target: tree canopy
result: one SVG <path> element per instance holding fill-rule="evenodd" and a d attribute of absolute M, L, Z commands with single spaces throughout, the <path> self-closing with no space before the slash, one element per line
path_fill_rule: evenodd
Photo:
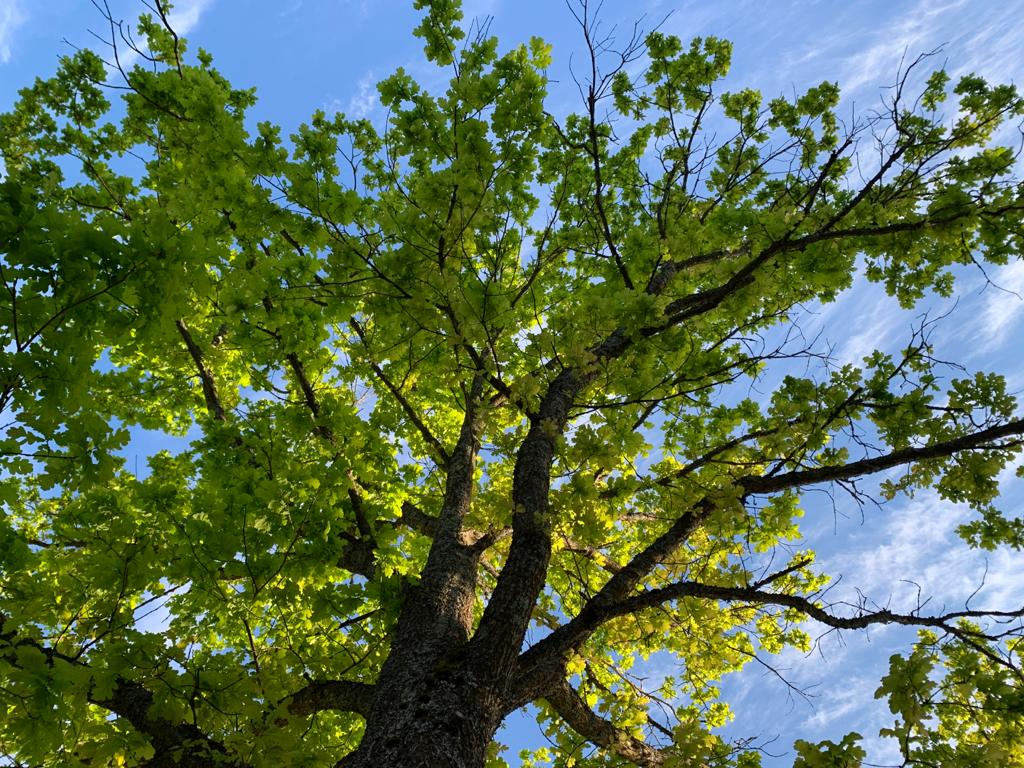
<path fill-rule="evenodd" d="M 501 748 L 499 727 L 510 714 L 532 704 L 552 744 L 523 757 L 525 766 L 758 766 L 758 743 L 725 739 L 717 729 L 731 717 L 719 683 L 757 658 L 813 644 L 812 625 L 851 633 L 879 623 L 920 627 L 919 642 L 892 660 L 876 694 L 890 703 L 893 737 L 908 766 L 1024 766 L 1024 692 L 1019 664 L 1020 605 L 905 612 L 829 600 L 829 577 L 799 545 L 802 492 L 820 486 L 859 495 L 858 481 L 880 478 L 880 502 L 927 488 L 976 512 L 960 530 L 965 547 L 1021 549 L 1024 521 L 998 509 L 998 477 L 1019 455 L 1024 418 L 999 372 L 963 370 L 936 359 L 925 320 L 900 351 L 843 365 L 798 329 L 803 306 L 829 303 L 865 278 L 905 307 L 955 292 L 962 269 L 1022 258 L 1024 187 L 1013 175 L 1018 152 L 994 140 L 1024 114 L 1016 89 L 967 75 L 954 82 L 927 57 L 906 65 L 878 108 L 841 120 L 836 83 L 766 100 L 757 90 L 722 90 L 732 47 L 713 36 L 687 42 L 658 31 L 617 41 L 602 34 L 586 1 L 569 5 L 584 33 L 579 112 L 553 116 L 545 106 L 549 49 L 540 38 L 504 50 L 481 23 L 464 24 L 458 0 L 416 0 L 425 55 L 438 77 L 423 85 L 401 69 L 379 84 L 383 124 L 318 111 L 291 135 L 246 117 L 257 96 L 226 81 L 203 49 L 191 54 L 158 0 L 134 36 L 109 17 L 112 49 L 65 56 L 55 76 L 34 82 L 0 121 L 0 327 L 2 334 L 0 466 L 0 753 L 15 766 L 500 766 L 516 759 Z M 860 733 L 833 742 L 795 744 L 799 768 L 853 767 L 868 759 Z M 670 654 L 680 673 L 641 686 L 628 670 L 653 654 Z M 143 430 L 165 435 L 168 447 L 133 465 L 123 450 Z M 773 381 L 770 396 L 752 397 L 747 382 Z M 139 625 L 157 611 L 159 630 Z"/>

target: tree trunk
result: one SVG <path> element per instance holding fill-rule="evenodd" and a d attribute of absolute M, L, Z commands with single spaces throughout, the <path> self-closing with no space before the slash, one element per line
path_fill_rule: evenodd
<path fill-rule="evenodd" d="M 395 675 L 386 690 L 379 690 L 360 747 L 339 763 L 339 768 L 481 768 L 485 765 L 488 747 L 502 719 L 500 703 L 490 692 L 475 684 L 463 666 L 451 661 L 428 674 Z"/>

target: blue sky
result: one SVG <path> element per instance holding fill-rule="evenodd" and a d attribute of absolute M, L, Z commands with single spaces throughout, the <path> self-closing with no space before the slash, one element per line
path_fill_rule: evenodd
<path fill-rule="evenodd" d="M 824 79 L 839 81 L 847 115 L 879 104 L 880 87 L 893 81 L 902 57 L 940 49 L 952 74 L 973 71 L 995 80 L 1024 83 L 1024 29 L 1019 22 L 1020 3 L 985 0 L 871 0 L 843 3 L 832 0 L 755 1 L 605 0 L 603 22 L 626 30 L 643 14 L 647 27 L 666 18 L 662 29 L 685 38 L 712 33 L 734 41 L 734 64 L 726 85 L 758 87 L 768 97 L 801 90 Z M 418 43 L 409 33 L 417 21 L 409 0 L 250 0 L 182 0 L 175 14 L 175 28 L 213 53 L 218 66 L 237 86 L 257 86 L 260 99 L 253 115 L 293 129 L 316 108 L 379 119 L 374 83 L 401 65 L 417 78 L 437 78 L 421 61 Z M 831 596 L 856 598 L 856 588 L 893 609 L 912 610 L 921 592 L 935 611 L 957 608 L 982 585 L 971 606 L 1014 607 L 1024 590 L 1024 556 L 1011 552 L 976 553 L 959 546 L 952 530 L 968 513 L 927 493 L 880 508 L 857 508 L 846 497 L 807 496 L 805 534 L 827 571 L 843 577 Z M 892 652 L 907 648 L 914 634 L 895 628 L 877 628 L 866 634 L 827 635 L 810 656 L 792 652 L 770 661 L 790 682 L 811 692 L 811 701 L 791 696 L 786 687 L 755 664 L 723 686 L 738 716 L 727 732 L 735 736 L 779 737 L 770 747 L 765 766 L 790 765 L 792 739 L 837 739 L 851 729 L 868 736 L 872 763 L 897 763 L 892 747 L 874 737 L 891 719 L 885 705 L 872 699 Z M 977 271 L 964 272 L 957 303 L 935 300 L 928 308 L 933 316 L 950 311 L 933 336 L 939 357 L 963 362 L 969 369 L 1000 370 L 1009 377 L 1011 391 L 1024 392 L 1024 300 L 1024 261 L 989 270 L 990 283 Z M 12 105 L 17 88 L 54 69 L 57 55 L 69 51 L 64 39 L 77 46 L 96 43 L 87 30 L 104 31 L 103 20 L 87 0 L 0 0 L 0 110 Z M 872 286 L 859 282 L 837 302 L 802 319 L 808 337 L 820 330 L 842 360 L 855 362 L 876 346 L 893 351 L 906 343 L 925 306 L 904 312 Z M 569 71 L 570 54 L 580 55 L 582 39 L 563 3 L 558 0 L 466 0 L 467 17 L 493 15 L 492 30 L 506 47 L 539 34 L 555 46 L 549 111 L 562 115 L 580 105 Z M 510 756 L 521 746 L 542 746 L 542 737 L 522 721 L 509 726 Z M 1024 488 L 1007 471 L 1003 509 L 1016 513 L 1024 499 Z M 133 18 L 142 6 L 133 0 L 111 1 L 114 16 Z M 668 661 L 655 659 L 643 670 L 651 677 L 674 672 Z"/>

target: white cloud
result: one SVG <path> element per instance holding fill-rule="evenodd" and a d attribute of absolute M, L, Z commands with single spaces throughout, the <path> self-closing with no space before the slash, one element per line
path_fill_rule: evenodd
<path fill-rule="evenodd" d="M 348 117 L 356 119 L 367 118 L 379 105 L 379 101 L 377 89 L 377 80 L 372 71 L 365 74 L 357 83 L 357 91 L 349 100 L 346 112 Z"/>
<path fill-rule="evenodd" d="M 786 18 L 789 28 L 796 31 L 777 41 L 765 41 L 779 49 L 772 55 L 780 61 L 774 76 L 778 83 L 817 81 L 823 78 L 838 81 L 845 99 L 870 107 L 880 89 L 892 84 L 902 62 L 904 67 L 919 55 L 938 50 L 943 52 L 920 68 L 919 75 L 943 65 L 948 54 L 950 71 L 954 77 L 975 71 L 997 82 L 1020 81 L 1024 68 L 1019 52 L 1024 42 L 1024 27 L 1017 23 L 1019 11 L 1015 4 L 973 0 L 895 0 L 886 8 L 867 13 L 856 3 L 837 6 L 829 18 L 811 12 L 815 3 L 806 4 L 806 20 L 791 2 Z M 774 21 L 773 31 L 780 25 L 773 15 L 759 14 Z M 814 43 L 805 36 L 811 29 L 807 24 L 813 24 Z M 744 30 L 757 22 L 745 21 Z"/>
<path fill-rule="evenodd" d="M 958 40 L 958 50 L 965 57 L 954 62 L 953 75 L 959 75 L 974 71 L 1000 82 L 1019 81 L 1024 71 L 1024 63 L 1020 56 L 1020 49 L 1024 43 L 1024 28 L 1019 23 L 1019 9 L 1012 3 L 992 3 L 984 11 L 985 24 L 969 25 Z"/>
<path fill-rule="evenodd" d="M 842 574 L 844 580 L 828 595 L 829 599 L 857 600 L 850 590 L 857 589 L 876 605 L 902 612 L 921 610 L 921 614 L 935 614 L 962 608 L 969 599 L 972 608 L 1003 610 L 1019 607 L 1020 584 L 1024 583 L 1024 561 L 1015 553 L 1002 549 L 991 553 L 968 548 L 955 532 L 957 526 L 977 517 L 968 507 L 943 501 L 935 491 L 924 491 L 904 504 L 889 503 L 881 508 L 886 520 L 869 520 L 861 533 L 848 534 L 845 542 L 835 554 L 821 558 L 823 569 L 831 574 Z M 1002 508 L 1012 510 L 1020 499 L 1021 485 L 1008 470 L 1001 474 Z M 823 541 L 818 551 L 829 546 Z"/>
<path fill-rule="evenodd" d="M 872 298 L 877 302 L 873 311 L 864 306 L 867 311 L 861 313 L 854 326 L 854 332 L 843 340 L 838 356 L 841 363 L 851 363 L 858 366 L 863 365 L 863 358 L 877 349 L 885 350 L 899 336 L 901 341 L 908 335 L 908 326 L 900 321 L 902 312 L 888 297 L 880 297 L 877 292 Z"/>
<path fill-rule="evenodd" d="M 212 4 L 213 0 L 181 0 L 175 3 L 169 15 L 168 21 L 177 34 L 184 36 L 188 35 L 198 24 L 202 15 Z M 132 67 L 140 57 L 139 52 L 127 48 L 119 51 L 120 65 L 126 70 Z M 144 44 L 141 49 L 145 50 Z"/>
<path fill-rule="evenodd" d="M 178 33 L 183 35 L 187 34 L 197 25 L 202 14 L 211 4 L 213 0 L 184 0 L 175 4 L 170 15 L 170 22 L 172 26 Z"/>
<path fill-rule="evenodd" d="M 5 63 L 10 60 L 12 53 L 12 48 L 15 32 L 26 20 L 26 16 L 22 9 L 18 0 L 0 0 L 0 63 Z"/>
<path fill-rule="evenodd" d="M 934 50 L 946 42 L 942 37 L 950 28 L 951 15 L 963 10 L 969 0 L 960 0 L 939 4 L 931 0 L 921 0 L 896 23 L 884 25 L 876 33 L 877 42 L 856 52 L 847 58 L 844 76 L 839 79 L 845 93 L 852 94 L 863 88 L 876 88 L 889 83 L 879 81 L 879 77 L 893 77 L 904 55 L 911 61 L 919 55 Z"/>
<path fill-rule="evenodd" d="M 863 722 L 862 715 L 865 709 L 872 709 L 873 695 L 879 684 L 877 679 L 865 677 L 849 677 L 842 680 L 842 684 L 834 689 L 828 691 L 827 701 L 822 702 L 822 706 L 817 707 L 813 715 L 806 720 L 806 726 L 816 732 L 828 729 L 835 725 L 840 726 L 849 722 Z"/>
<path fill-rule="evenodd" d="M 909 610 L 914 608 L 917 597 L 917 584 L 921 587 L 923 597 L 932 596 L 940 599 L 963 591 L 963 576 L 973 556 L 964 546 L 955 546 L 951 540 L 951 531 L 968 516 L 963 508 L 942 502 L 933 492 L 926 492 L 904 505 L 887 504 L 883 509 L 889 517 L 881 531 L 881 536 L 860 542 L 861 546 L 851 547 L 832 559 L 826 568 L 830 572 L 843 574 L 845 585 L 858 588 L 877 603 L 884 604 L 892 597 L 895 610 Z"/>
<path fill-rule="evenodd" d="M 1002 267 L 992 275 L 992 286 L 986 287 L 989 294 L 980 316 L 980 323 L 976 337 L 979 346 L 975 348 L 977 352 L 988 352 L 1000 346 L 1007 338 L 1010 332 L 1019 321 L 1024 311 L 1024 260 L 1016 260 Z"/>
<path fill-rule="evenodd" d="M 839 533 L 816 536 L 808 543 L 820 552 L 819 563 L 825 572 L 844 577 L 823 599 L 855 603 L 861 594 L 897 612 L 916 610 L 919 600 L 928 600 L 921 612 L 926 615 L 961 609 L 969 599 L 969 608 L 1002 610 L 1020 608 L 1020 586 L 1024 581 L 1024 565 L 1018 553 L 1002 550 L 991 553 L 969 550 L 954 532 L 956 526 L 974 516 L 966 507 L 943 502 L 934 492 L 923 492 L 910 502 L 887 504 L 879 510 L 866 510 L 865 525 L 851 529 L 841 525 Z M 871 762 L 882 765 L 899 763 L 896 743 L 877 734 L 894 720 L 885 702 L 874 698 L 874 692 L 887 669 L 889 654 L 907 652 L 914 640 L 914 630 L 893 625 L 876 626 L 865 632 L 835 632 L 812 620 L 803 627 L 819 641 L 809 655 L 792 648 L 763 659 L 809 698 L 806 702 L 795 696 L 781 683 L 775 684 L 754 664 L 722 685 L 738 717 L 730 732 L 743 737 L 755 732 L 780 735 L 778 751 L 786 751 L 794 738 L 837 740 L 852 729 L 862 733 Z M 1017 508 L 1022 488 L 1008 470 L 1001 475 L 1004 487 L 1004 508 Z M 835 613 L 851 613 L 837 606 Z"/>
<path fill-rule="evenodd" d="M 335 97 L 324 103 L 323 108 L 328 115 L 343 114 L 348 119 L 361 119 L 371 117 L 380 107 L 377 85 L 378 81 L 373 71 L 369 71 L 360 78 L 356 84 L 356 91 L 346 102 L 342 99 Z"/>

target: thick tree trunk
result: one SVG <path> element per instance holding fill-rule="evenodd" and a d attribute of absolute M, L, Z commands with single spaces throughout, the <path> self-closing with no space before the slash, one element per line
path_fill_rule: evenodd
<path fill-rule="evenodd" d="M 388 690 L 380 692 L 366 725 L 365 735 L 359 748 L 339 763 L 339 768 L 483 768 L 488 747 L 501 721 L 501 710 L 497 699 L 476 687 L 465 671 L 454 666 L 447 668 L 443 667 L 426 676 L 419 675 L 402 685 L 402 676 L 396 676 Z"/>
<path fill-rule="evenodd" d="M 445 496 L 433 536 L 432 546 L 418 584 L 409 590 L 394 631 L 391 650 L 376 683 L 373 701 L 360 747 L 340 762 L 338 768 L 483 768 L 488 748 L 504 714 L 504 694 L 467 659 L 473 620 L 477 571 L 481 550 L 463 540 L 462 521 L 469 512 L 474 489 L 473 475 L 480 425 L 477 412 L 483 386 L 482 377 L 476 375 L 467 395 L 466 412 L 458 441 L 448 456 Z"/>

